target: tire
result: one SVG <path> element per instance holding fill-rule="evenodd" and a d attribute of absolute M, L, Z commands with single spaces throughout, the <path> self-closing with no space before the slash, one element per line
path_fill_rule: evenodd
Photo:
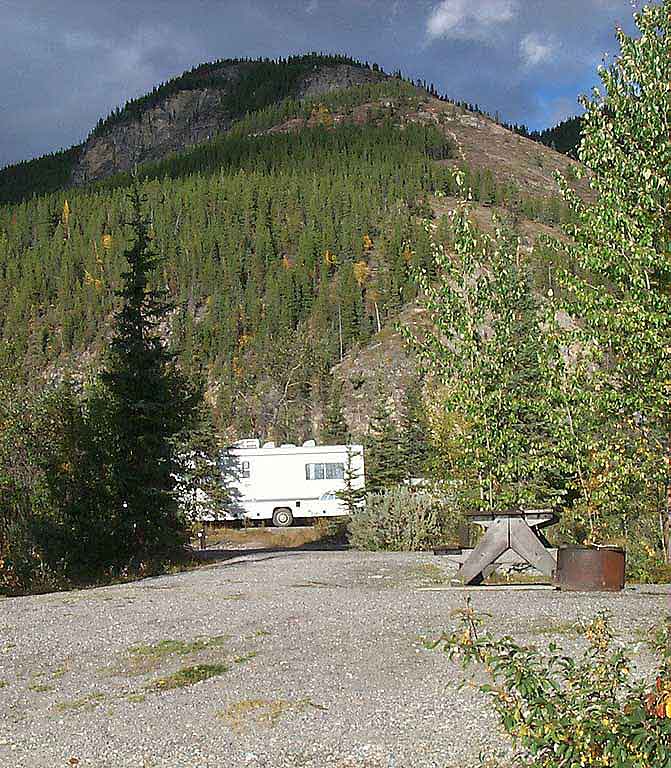
<path fill-rule="evenodd" d="M 290 527 L 293 523 L 294 520 L 292 512 L 289 508 L 279 508 L 273 511 L 272 522 L 275 527 Z"/>

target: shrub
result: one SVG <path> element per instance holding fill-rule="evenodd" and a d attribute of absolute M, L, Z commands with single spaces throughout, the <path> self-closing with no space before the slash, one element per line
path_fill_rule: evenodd
<path fill-rule="evenodd" d="M 658 662 L 656 671 L 647 676 L 632 673 L 631 653 L 613 644 L 613 637 L 606 615 L 601 613 L 584 631 L 589 645 L 578 659 L 562 654 L 554 643 L 545 651 L 518 645 L 509 637 L 497 639 L 479 632 L 482 621 L 467 604 L 466 609 L 458 612 L 461 628 L 455 633 L 443 636 L 435 643 L 466 668 L 475 663 L 483 664 L 492 682 L 479 688 L 489 698 L 516 750 L 513 765 L 540 768 L 572 768 L 580 766 L 605 766 L 613 768 L 665 768 L 671 765 L 671 628 L 667 624 L 652 641 Z"/>
<path fill-rule="evenodd" d="M 53 589 L 71 580 L 84 577 L 106 564 L 113 539 L 106 504 L 106 489 L 101 464 L 101 452 L 95 442 L 104 431 L 101 421 L 92 413 L 86 400 L 67 384 L 48 389 L 38 395 L 11 387 L 8 380 L 0 385 L 0 590 L 15 592 Z"/>
<path fill-rule="evenodd" d="M 427 550 L 452 538 L 451 531 L 456 528 L 454 511 L 452 506 L 424 491 L 414 491 L 407 487 L 400 486 L 380 493 L 368 494 L 365 507 L 353 515 L 349 524 L 349 533 L 350 543 L 354 548 L 368 550 L 411 551 Z"/>

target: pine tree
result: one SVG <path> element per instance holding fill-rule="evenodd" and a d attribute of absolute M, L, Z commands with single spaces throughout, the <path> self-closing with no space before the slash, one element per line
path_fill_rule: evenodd
<path fill-rule="evenodd" d="M 129 196 L 132 215 L 129 225 L 134 239 L 123 254 L 129 266 L 122 276 L 123 285 L 117 294 L 122 303 L 115 316 L 115 332 L 111 345 L 110 360 L 101 377 L 109 393 L 114 446 L 110 470 L 118 506 L 113 512 L 116 518 L 117 542 L 132 561 L 166 555 L 183 541 L 184 529 L 173 493 L 178 463 L 174 438 L 191 422 L 195 404 L 195 397 L 175 367 L 173 357 L 167 350 L 160 336 L 161 325 L 167 321 L 170 310 L 164 290 L 152 288 L 149 283 L 161 261 L 154 248 L 150 227 L 143 213 L 144 200 L 135 186 Z"/>
<path fill-rule="evenodd" d="M 354 459 L 356 455 L 352 446 L 348 446 L 347 451 L 347 458 L 344 475 L 344 488 L 336 494 L 344 503 L 350 516 L 354 515 L 364 502 L 367 489 L 363 487 L 363 483 L 361 483 L 361 474 L 356 468 L 354 464 Z"/>
<path fill-rule="evenodd" d="M 344 416 L 342 400 L 342 387 L 338 382 L 334 380 L 332 385 L 329 400 L 325 412 L 321 436 L 322 442 L 326 444 L 343 445 L 347 443 L 349 439 L 349 428 Z"/>
<path fill-rule="evenodd" d="M 401 403 L 399 445 L 405 479 L 420 478 L 424 475 L 430 451 L 428 436 L 429 426 L 427 422 L 425 406 L 423 400 L 421 383 L 415 379 L 406 387 Z"/>
<path fill-rule="evenodd" d="M 181 509 L 191 522 L 201 519 L 203 515 L 216 519 L 221 518 L 231 501 L 231 493 L 222 474 L 221 462 L 222 446 L 215 427 L 211 407 L 202 399 L 195 425 L 189 430 L 180 444 L 181 463 L 183 470 L 177 481 L 176 493 L 179 500 Z"/>
<path fill-rule="evenodd" d="M 366 488 L 367 492 L 375 493 L 398 484 L 404 479 L 404 473 L 400 451 L 398 430 L 392 417 L 385 393 L 380 390 L 370 421 L 365 444 L 366 451 L 365 456 Z"/>

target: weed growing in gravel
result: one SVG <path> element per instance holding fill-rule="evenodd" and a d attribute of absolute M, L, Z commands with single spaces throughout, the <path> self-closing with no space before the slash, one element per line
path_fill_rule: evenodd
<path fill-rule="evenodd" d="M 547 619 L 539 619 L 533 622 L 530 627 L 530 634 L 540 636 L 562 636 L 570 638 L 576 638 L 584 634 L 585 628 L 581 622 L 571 621 L 556 621 L 549 618 Z"/>
<path fill-rule="evenodd" d="M 188 655 L 209 648 L 222 646 L 230 639 L 230 635 L 219 635 L 211 637 L 198 637 L 190 641 L 174 640 L 170 639 L 162 640 L 155 644 L 149 645 L 139 645 L 131 647 L 128 651 L 133 655 L 149 657 L 160 659 L 167 656 L 174 655 Z"/>
<path fill-rule="evenodd" d="M 63 713 L 81 710 L 89 711 L 94 709 L 102 703 L 106 697 L 104 693 L 93 693 L 79 698 L 57 703 L 55 706 L 56 711 Z"/>
<path fill-rule="evenodd" d="M 496 637 L 482 631 L 482 622 L 467 600 L 466 608 L 456 612 L 460 626 L 452 632 L 443 634 L 433 645 L 445 651 L 450 659 L 460 662 L 464 669 L 476 664 L 485 670 L 490 680 L 480 687 L 510 738 L 515 751 L 515 765 L 542 768 L 574 768 L 578 766 L 621 768 L 660 768 L 671 765 L 671 619 L 660 627 L 652 643 L 656 658 L 654 666 L 643 675 L 631 670 L 635 653 L 616 642 L 606 614 L 601 613 L 584 628 L 588 647 L 575 657 L 565 655 L 554 642 L 546 649 L 518 645 L 511 637 Z"/>
<path fill-rule="evenodd" d="M 0 680 L 0 689 L 1 689 L 8 686 L 8 682 L 5 680 Z"/>
<path fill-rule="evenodd" d="M 434 585 L 444 585 L 450 583 L 450 578 L 441 567 L 432 563 L 424 563 L 411 569 L 411 575 L 418 577 L 424 582 L 428 582 Z"/>
<path fill-rule="evenodd" d="M 239 733 L 251 725 L 253 719 L 257 724 L 274 727 L 283 716 L 290 712 L 302 712 L 310 708 L 326 711 L 325 707 L 315 703 L 308 698 L 295 701 L 256 699 L 244 700 L 231 705 L 222 712 L 216 714 L 221 718 L 235 731 Z"/>
<path fill-rule="evenodd" d="M 132 675 L 139 675 L 153 671 L 166 659 L 176 656 L 182 657 L 198 653 L 209 649 L 220 648 L 231 638 L 228 634 L 209 637 L 198 637 L 189 641 L 166 639 L 153 644 L 137 645 L 128 649 L 129 655 L 125 665 L 117 673 Z"/>
<path fill-rule="evenodd" d="M 242 664 L 254 658 L 258 655 L 258 651 L 252 651 L 247 654 L 235 656 L 233 660 L 235 664 Z"/>
<path fill-rule="evenodd" d="M 171 675 L 158 679 L 146 687 L 150 690 L 159 691 L 170 690 L 190 686 L 216 676 L 222 675 L 228 671 L 229 667 L 223 664 L 201 664 L 192 666 L 184 667 Z"/>
<path fill-rule="evenodd" d="M 29 690 L 36 692 L 46 692 L 54 690 L 54 686 L 46 684 L 38 683 L 33 683 L 28 686 Z"/>
<path fill-rule="evenodd" d="M 135 703 L 143 703 L 146 699 L 146 694 L 132 693 L 125 697 L 128 702 Z"/>

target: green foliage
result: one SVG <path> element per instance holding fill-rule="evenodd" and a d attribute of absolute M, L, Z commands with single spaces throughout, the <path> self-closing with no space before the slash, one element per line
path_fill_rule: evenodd
<path fill-rule="evenodd" d="M 68 186 L 72 172 L 81 151 L 81 145 L 57 152 L 32 160 L 26 161 L 0 169 L 0 205 L 17 202 L 29 198 L 34 195 L 49 194 Z"/>
<path fill-rule="evenodd" d="M 429 423 L 427 418 L 421 382 L 417 380 L 413 380 L 406 386 L 401 403 L 399 433 L 399 448 L 404 476 L 404 480 L 408 481 L 413 478 L 424 478 L 431 453 L 429 437 Z"/>
<path fill-rule="evenodd" d="M 538 132 L 533 132 L 530 137 L 565 154 L 576 157 L 582 134 L 582 118 L 576 116 L 563 121 L 551 128 Z"/>
<path fill-rule="evenodd" d="M 585 417 L 576 424 L 582 454 L 581 513 L 590 536 L 625 535 L 637 540 L 631 528 L 640 520 L 649 520 L 648 528 L 665 528 L 667 547 L 671 501 L 666 492 L 669 487 L 669 411 L 671 371 L 671 262 L 669 258 L 671 235 L 671 95 L 667 86 L 671 76 L 671 4 L 667 1 L 646 6 L 635 17 L 641 35 L 633 39 L 618 30 L 620 53 L 609 67 L 599 68 L 604 92 L 595 89 L 592 99 L 586 99 L 580 158 L 590 171 L 589 180 L 595 202 L 585 203 L 564 184 L 564 196 L 572 208 L 576 224 L 568 228 L 570 239 L 567 249 L 577 269 L 564 276 L 564 313 L 581 321 L 570 324 L 560 336 L 563 347 L 578 352 L 584 359 L 581 365 L 566 366 L 567 384 L 576 395 L 576 412 Z M 653 546 L 657 547 L 658 536 L 653 535 Z"/>
<path fill-rule="evenodd" d="M 371 416 L 365 441 L 365 460 L 366 488 L 368 492 L 374 494 L 390 488 L 402 482 L 405 476 L 405 472 L 400 447 L 400 438 L 397 426 L 392 415 L 385 392 L 380 390 Z"/>
<path fill-rule="evenodd" d="M 338 498 L 342 500 L 347 510 L 347 513 L 350 517 L 359 511 L 364 503 L 366 493 L 361 473 L 355 465 L 354 459 L 356 455 L 353 447 L 348 445 L 347 452 L 347 458 L 344 475 L 344 488 L 337 493 Z"/>
<path fill-rule="evenodd" d="M 330 396 L 327 404 L 322 427 L 321 439 L 324 444 L 339 445 L 343 445 L 347 443 L 349 438 L 349 428 L 344 416 L 342 398 L 342 386 L 334 379 L 331 388 Z"/>
<path fill-rule="evenodd" d="M 452 540 L 455 519 L 452 507 L 443 499 L 439 500 L 426 492 L 418 492 L 406 487 L 400 486 L 380 493 L 369 493 L 366 497 L 366 503 L 352 514 L 348 527 L 350 543 L 352 547 L 363 550 L 410 551 L 429 550 L 442 544 L 447 540 Z"/>
<path fill-rule="evenodd" d="M 121 302 L 114 319 L 114 330 L 109 361 L 101 377 L 109 396 L 109 406 L 114 440 L 110 470 L 116 498 L 111 511 L 119 539 L 127 549 L 128 557 L 140 559 L 165 554 L 178 547 L 184 536 L 184 522 L 180 520 L 174 495 L 175 473 L 179 467 L 174 440 L 178 434 L 190 426 L 198 400 L 174 365 L 174 358 L 166 349 L 159 333 L 159 325 L 165 321 L 170 310 L 164 290 L 148 287 L 149 277 L 162 264 L 154 249 L 150 227 L 142 211 L 143 202 L 139 190 L 135 187 L 130 196 L 132 241 L 124 253 L 129 268 L 122 274 L 122 286 L 117 294 Z"/>
<path fill-rule="evenodd" d="M 107 515 L 111 495 L 108 476 L 105 469 L 105 455 L 109 433 L 106 416 L 100 408 L 94 391 L 85 398 L 68 383 L 35 394 L 19 388 L 6 371 L 0 378 L 0 590 L 14 592 L 52 589 L 71 581 L 83 580 L 94 575 L 109 564 L 110 553 L 115 551 L 115 541 Z"/>
<path fill-rule="evenodd" d="M 563 654 L 554 643 L 547 650 L 519 645 L 509 637 L 497 639 L 481 632 L 482 619 L 469 606 L 458 613 L 461 629 L 441 637 L 432 647 L 441 647 L 450 658 L 460 661 L 465 668 L 475 664 L 483 665 L 492 682 L 481 686 L 515 748 L 515 765 L 537 768 L 572 768 L 576 766 L 609 766 L 613 768 L 657 768 L 671 764 L 671 636 L 667 625 L 662 642 L 657 644 L 658 666 L 656 672 L 634 673 L 632 654 L 613 642 L 613 635 L 606 617 L 602 613 L 584 630 L 589 645 L 579 658 Z"/>
<path fill-rule="evenodd" d="M 438 430 L 447 440 L 440 448 L 447 477 L 454 480 L 463 510 L 522 508 L 547 504 L 556 493 L 552 476 L 554 464 L 542 340 L 542 312 L 521 257 L 517 238 L 499 230 L 496 237 L 480 234 L 469 220 L 467 207 L 453 212 L 452 254 L 440 242 L 434 245 L 436 280 L 430 279 L 424 270 L 416 275 L 433 325 L 421 338 L 408 334 L 438 387 Z"/>
<path fill-rule="evenodd" d="M 179 511 L 190 522 L 194 524 L 205 516 L 211 516 L 215 519 L 222 517 L 234 498 L 230 485 L 230 479 L 225 476 L 221 466 L 222 442 L 215 428 L 211 406 L 202 398 L 193 423 L 178 436 L 177 443 L 180 471 L 176 478 L 174 493 L 179 503 Z"/>

